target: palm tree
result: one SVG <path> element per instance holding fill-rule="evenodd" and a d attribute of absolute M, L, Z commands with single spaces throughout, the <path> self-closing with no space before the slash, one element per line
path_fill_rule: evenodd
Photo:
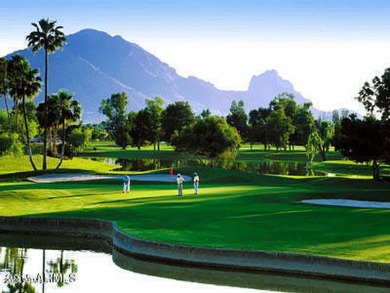
<path fill-rule="evenodd" d="M 49 97 L 48 101 L 47 105 L 46 105 L 48 113 L 47 121 L 48 125 L 48 141 L 49 145 L 48 148 L 51 149 L 51 153 L 55 158 L 57 155 L 57 144 L 56 146 L 57 138 L 57 134 L 60 123 L 60 112 L 58 108 L 59 101 L 58 100 L 58 94 L 53 94 Z"/>
<path fill-rule="evenodd" d="M 48 98 L 48 55 L 63 47 L 63 45 L 66 40 L 64 33 L 60 30 L 64 27 L 60 26 L 56 26 L 56 21 L 51 21 L 48 19 L 42 19 L 37 23 L 32 23 L 36 30 L 31 32 L 26 38 L 29 47 L 32 48 L 33 53 L 37 52 L 43 48 L 45 52 L 45 104 L 46 105 Z M 45 170 L 47 167 L 47 123 L 44 123 L 44 136 L 43 159 L 43 169 Z M 46 122 L 48 114 L 46 106 L 45 106 L 44 113 L 44 119 Z"/>
<path fill-rule="evenodd" d="M 7 86 L 11 96 L 13 99 L 14 106 L 15 124 L 15 129 L 18 134 L 19 131 L 19 103 L 22 96 L 19 89 L 21 86 L 21 81 L 23 74 L 21 74 L 23 67 L 22 63 L 26 60 L 24 57 L 18 54 L 18 55 L 13 56 L 8 65 L 8 81 Z"/>
<path fill-rule="evenodd" d="M 62 145 L 61 150 L 60 161 L 56 168 L 57 170 L 61 166 L 64 156 L 66 140 L 66 122 L 69 121 L 75 122 L 79 120 L 81 116 L 81 107 L 78 101 L 74 100 L 74 94 L 70 94 L 65 90 L 60 90 L 57 95 L 53 95 L 53 99 L 55 100 L 55 109 L 54 113 L 57 113 L 59 119 L 62 126 Z"/>
<path fill-rule="evenodd" d="M 36 110 L 36 114 L 38 119 L 39 125 L 44 129 L 46 124 L 47 128 L 47 137 L 46 139 L 48 143 L 48 150 L 50 150 L 52 156 L 56 156 L 56 150 L 53 143 L 56 139 L 57 135 L 58 126 L 60 123 L 59 114 L 57 108 L 57 102 L 56 97 L 55 99 L 56 94 L 52 94 L 48 99 L 46 104 L 43 102 L 39 104 Z M 47 118 L 45 121 L 45 108 L 47 108 Z"/>
<path fill-rule="evenodd" d="M 26 136 L 28 150 L 30 162 L 35 172 L 37 169 L 32 158 L 32 153 L 30 143 L 30 139 L 28 123 L 26 104 L 26 98 L 33 99 L 37 95 L 41 88 L 41 78 L 38 76 L 39 72 L 37 69 L 31 69 L 29 62 L 21 55 L 14 55 L 10 63 L 10 72 L 12 72 L 12 75 L 10 79 L 10 94 L 14 97 L 15 105 L 15 115 L 17 120 L 18 100 L 22 100 L 24 123 L 25 124 Z"/>
<path fill-rule="evenodd" d="M 8 103 L 7 94 L 9 89 L 8 86 L 8 72 L 7 66 L 8 68 L 8 62 L 5 57 L 1 57 L 3 58 L 0 58 L 0 96 L 4 96 L 6 109 L 8 117 L 9 119 L 10 117 Z"/>

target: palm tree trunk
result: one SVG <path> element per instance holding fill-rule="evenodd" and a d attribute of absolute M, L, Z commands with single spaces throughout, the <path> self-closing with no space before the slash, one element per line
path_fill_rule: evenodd
<path fill-rule="evenodd" d="M 60 161 L 56 168 L 57 171 L 60 167 L 63 161 L 65 149 L 65 141 L 66 137 L 65 128 L 65 119 L 63 119 L 62 132 L 63 136 L 62 134 L 62 144 L 61 148 Z"/>
<path fill-rule="evenodd" d="M 47 127 L 48 113 L 47 105 L 48 99 L 48 53 L 46 49 L 45 50 L 45 89 L 44 118 L 44 135 L 43 154 L 43 170 L 47 170 L 47 139 L 48 125 Z"/>
<path fill-rule="evenodd" d="M 52 145 L 51 147 L 52 141 L 52 126 L 50 126 L 49 128 L 48 126 L 47 135 L 47 146 L 48 150 L 52 150 Z"/>
<path fill-rule="evenodd" d="M 8 103 L 7 94 L 6 92 L 4 96 L 5 100 L 5 104 L 8 117 L 9 120 L 10 117 L 9 108 Z"/>
<path fill-rule="evenodd" d="M 51 143 L 52 156 L 57 157 L 58 154 L 57 149 L 57 139 L 58 125 L 56 124 L 54 124 L 52 128 Z"/>
<path fill-rule="evenodd" d="M 18 102 L 16 98 L 14 98 L 14 103 L 15 117 L 15 121 L 16 133 L 20 132 L 19 131 L 18 118 Z"/>
<path fill-rule="evenodd" d="M 29 129 L 28 124 L 26 107 L 25 102 L 25 96 L 23 96 L 23 113 L 25 126 L 26 132 L 27 142 L 27 146 L 29 157 L 30 162 L 35 172 L 37 169 L 33 161 L 32 152 L 30 144 L 30 140 Z"/>

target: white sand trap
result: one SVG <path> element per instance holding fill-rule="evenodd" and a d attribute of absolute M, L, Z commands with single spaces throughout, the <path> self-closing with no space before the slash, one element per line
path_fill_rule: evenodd
<path fill-rule="evenodd" d="M 26 178 L 30 181 L 38 183 L 42 183 L 61 182 L 82 181 L 94 180 L 105 179 L 112 179 L 118 177 L 118 176 L 101 175 L 81 174 L 45 174 L 47 175 L 43 175 L 32 177 Z"/>
<path fill-rule="evenodd" d="M 106 179 L 115 179 L 122 180 L 123 175 L 102 175 L 80 174 L 47 174 L 45 175 L 37 176 L 33 177 L 29 177 L 28 180 L 33 182 L 40 183 L 63 182 L 84 181 Z M 144 175 L 136 175 L 130 176 L 132 181 L 140 181 L 161 182 L 175 182 L 177 176 L 166 174 L 146 174 Z M 183 175 L 184 180 L 188 182 L 192 180 L 191 177 Z"/>
<path fill-rule="evenodd" d="M 301 202 L 305 203 L 321 205 L 336 206 L 350 207 L 365 208 L 372 208 L 389 209 L 390 207 L 390 202 L 386 202 L 366 201 L 357 200 L 337 199 L 315 199 L 311 200 L 304 200 Z"/>

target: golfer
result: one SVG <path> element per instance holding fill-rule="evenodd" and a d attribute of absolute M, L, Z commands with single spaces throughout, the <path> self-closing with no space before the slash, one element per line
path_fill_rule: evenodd
<path fill-rule="evenodd" d="M 177 181 L 178 192 L 178 196 L 182 196 L 183 194 L 183 188 L 185 180 L 184 179 L 181 175 L 182 174 L 177 174 L 176 183 Z"/>
<path fill-rule="evenodd" d="M 123 177 L 123 193 L 129 193 L 130 191 L 130 184 L 131 180 L 129 175 L 127 175 Z"/>
<path fill-rule="evenodd" d="M 194 194 L 196 195 L 198 194 L 199 182 L 199 177 L 197 173 L 196 172 L 192 175 L 194 176 L 193 180 L 194 184 Z"/>

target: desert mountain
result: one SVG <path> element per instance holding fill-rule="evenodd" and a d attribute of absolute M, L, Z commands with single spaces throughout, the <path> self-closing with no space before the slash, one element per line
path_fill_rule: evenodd
<path fill-rule="evenodd" d="M 219 90 L 212 84 L 195 77 L 182 77 L 171 67 L 137 45 L 127 41 L 119 36 L 111 36 L 105 32 L 89 29 L 67 36 L 67 43 L 63 49 L 50 56 L 50 72 L 49 87 L 51 94 L 63 88 L 73 92 L 83 107 L 83 120 L 87 122 L 95 122 L 103 119 L 98 112 L 100 101 L 111 96 L 111 94 L 124 91 L 128 94 L 131 109 L 138 110 L 145 106 L 144 99 L 159 96 L 165 100 L 166 105 L 172 102 L 182 100 L 189 101 L 195 111 L 200 111 L 207 108 L 213 111 L 224 115 L 228 113 L 232 100 L 244 100 L 247 111 L 260 107 L 266 107 L 277 94 L 284 92 L 294 93 L 298 103 L 309 101 L 295 90 L 290 82 L 281 78 L 275 70 L 270 70 L 252 78 L 247 91 L 231 91 Z M 44 60 L 42 51 L 34 55 L 27 49 L 12 53 L 5 57 L 9 58 L 13 55 L 20 54 L 26 57 L 30 61 L 32 68 L 39 68 L 42 76 L 44 72 Z M 38 103 L 43 100 L 43 93 L 37 99 Z"/>

